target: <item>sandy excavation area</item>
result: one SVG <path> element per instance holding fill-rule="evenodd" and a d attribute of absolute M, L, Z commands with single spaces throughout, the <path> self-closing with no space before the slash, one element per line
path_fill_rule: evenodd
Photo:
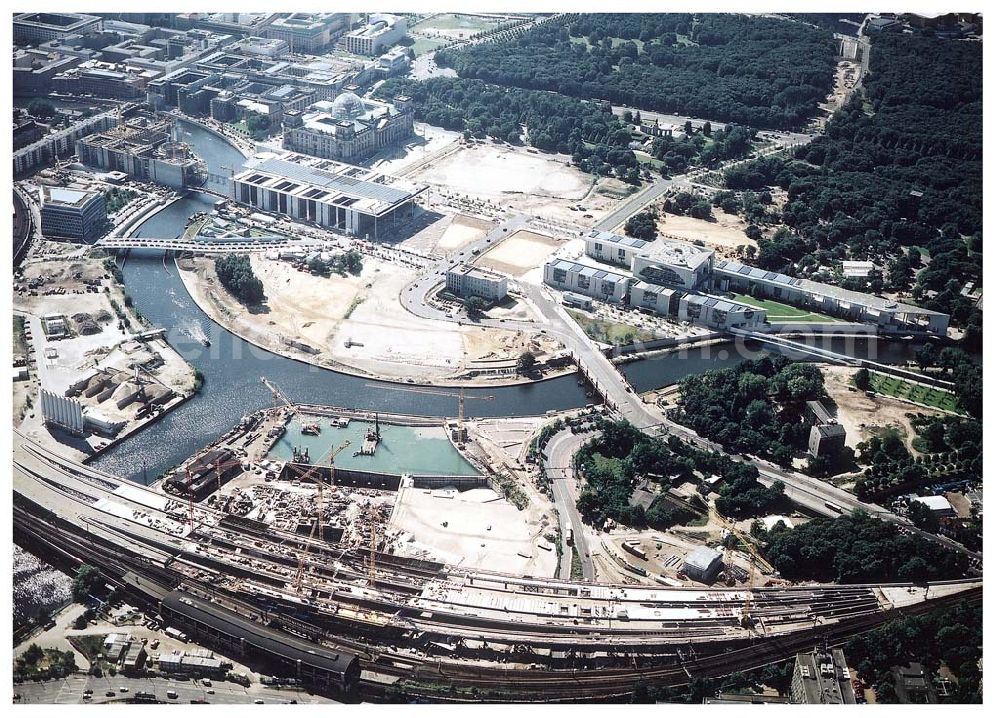
<path fill-rule="evenodd" d="M 515 358 L 526 349 L 538 352 L 552 351 L 554 347 L 539 342 L 539 336 L 520 332 L 459 325 L 451 322 L 421 319 L 409 313 L 399 302 L 399 294 L 416 276 L 414 269 L 366 256 L 361 276 L 323 277 L 300 271 L 289 263 L 254 254 L 250 262 L 263 284 L 267 300 L 264 308 L 251 311 L 234 299 L 217 281 L 212 260 L 201 258 L 180 266 L 196 268 L 181 275 L 199 304 L 217 321 L 249 341 L 276 352 L 322 366 L 386 378 L 421 381 L 449 380 L 463 376 L 474 361 L 484 359 Z"/>
<path fill-rule="evenodd" d="M 563 199 L 580 198 L 586 194 L 590 185 L 590 178 L 568 164 L 569 156 L 535 153 L 490 143 L 465 147 L 418 172 L 413 179 L 448 187 L 454 191 L 495 199 L 509 193 L 541 195 Z"/>
<path fill-rule="evenodd" d="M 731 254 L 732 250 L 741 245 L 756 245 L 755 241 L 746 236 L 744 232 L 747 225 L 739 216 L 726 214 L 717 208 L 713 208 L 714 222 L 662 212 L 657 225 L 658 233 L 662 236 L 675 238 L 691 242 L 699 240 L 709 246 L 717 248 L 724 254 Z"/>
<path fill-rule="evenodd" d="M 853 387 L 851 380 L 857 368 L 820 365 L 824 377 L 826 390 L 837 407 L 837 418 L 846 430 L 846 444 L 851 447 L 888 429 L 896 429 L 909 447 L 916 435 L 911 422 L 905 414 L 944 415 L 928 407 L 920 407 L 888 397 L 878 395 L 871 397 Z"/>
<path fill-rule="evenodd" d="M 390 531 L 402 532 L 396 542 L 397 552 L 412 556 L 423 556 L 466 567 L 514 574 L 551 577 L 555 572 L 557 561 L 555 550 L 542 536 L 543 530 L 529 526 L 525 515 L 490 489 L 482 488 L 461 492 L 451 489 L 438 490 L 403 488 L 390 522 Z"/>
<path fill-rule="evenodd" d="M 450 254 L 481 237 L 492 228 L 492 224 L 485 220 L 462 214 L 447 214 L 435 223 L 423 229 L 412 237 L 403 241 L 401 245 L 411 250 L 437 257 L 442 257 Z"/>
<path fill-rule="evenodd" d="M 561 246 L 562 242 L 555 238 L 525 230 L 519 230 L 481 256 L 477 264 L 518 278 L 541 265 L 548 256 Z"/>

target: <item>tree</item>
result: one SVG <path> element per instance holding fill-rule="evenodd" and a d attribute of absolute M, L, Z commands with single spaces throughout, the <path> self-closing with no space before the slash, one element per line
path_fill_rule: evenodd
<path fill-rule="evenodd" d="M 246 120 L 247 127 L 251 135 L 256 138 L 262 138 L 266 136 L 271 126 L 270 119 L 256 113 L 250 113 Z"/>
<path fill-rule="evenodd" d="M 868 391 L 871 387 L 871 378 L 869 370 L 863 367 L 854 374 L 853 380 L 856 387 L 863 391 Z"/>
<path fill-rule="evenodd" d="M 43 651 L 37 644 L 33 643 L 23 652 L 22 657 L 27 665 L 36 665 L 44 655 Z"/>
<path fill-rule="evenodd" d="M 634 215 L 627 220 L 625 226 L 625 231 L 626 235 L 642 239 L 652 240 L 657 236 L 656 215 L 651 212 L 641 212 Z"/>
<path fill-rule="evenodd" d="M 702 130 L 703 136 L 710 137 L 712 134 L 712 126 L 710 122 L 706 121 L 703 126 Z"/>
<path fill-rule="evenodd" d="M 531 370 L 536 365 L 537 360 L 533 354 L 529 351 L 524 351 L 519 357 L 517 363 L 518 372 L 525 373 Z"/>
<path fill-rule="evenodd" d="M 229 254 L 216 258 L 214 266 L 220 281 L 224 287 L 240 301 L 247 305 L 255 305 L 261 303 L 264 299 L 263 284 L 253 271 L 248 255 Z"/>
<path fill-rule="evenodd" d="M 89 564 L 82 564 L 77 571 L 74 577 L 71 588 L 73 599 L 81 603 L 97 589 L 100 585 L 102 580 L 99 570 L 95 567 Z"/>
<path fill-rule="evenodd" d="M 476 318 L 482 315 L 489 305 L 487 301 L 483 298 L 478 296 L 469 296 L 463 301 L 463 305 L 467 313 L 470 318 Z"/>
<path fill-rule="evenodd" d="M 29 114 L 40 119 L 48 119 L 54 117 L 57 113 L 55 106 L 51 101 L 44 99 L 36 98 L 30 102 L 27 109 Z"/>

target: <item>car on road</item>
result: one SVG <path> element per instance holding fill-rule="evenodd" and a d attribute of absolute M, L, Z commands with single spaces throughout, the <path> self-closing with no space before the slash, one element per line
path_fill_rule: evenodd
<path fill-rule="evenodd" d="M 264 704 L 264 701 L 261 699 L 255 699 L 254 702 L 254 704 L 260 705 Z"/>
<path fill-rule="evenodd" d="M 214 695 L 215 693 L 214 689 L 210 689 L 212 688 L 206 690 L 206 693 L 210 695 Z"/>
<path fill-rule="evenodd" d="M 105 693 L 106 698 L 107 697 L 115 697 L 116 693 L 112 690 L 110 690 Z"/>
<path fill-rule="evenodd" d="M 166 693 L 167 698 L 170 699 L 177 699 L 178 695 L 176 691 L 172 690 L 168 690 Z"/>
<path fill-rule="evenodd" d="M 120 686 L 119 688 L 119 692 L 124 693 L 128 693 L 130 689 L 126 686 Z"/>

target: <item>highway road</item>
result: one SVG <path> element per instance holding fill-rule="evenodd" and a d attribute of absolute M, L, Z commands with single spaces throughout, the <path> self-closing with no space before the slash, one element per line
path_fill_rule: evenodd
<path fill-rule="evenodd" d="M 256 684 L 246 687 L 235 683 L 220 681 L 211 681 L 211 687 L 203 686 L 199 681 L 160 677 L 146 678 L 115 676 L 94 677 L 86 674 L 75 674 L 64 679 L 15 684 L 13 692 L 22 696 L 14 703 L 27 704 L 39 704 L 124 703 L 138 691 L 155 694 L 158 702 L 190 704 L 193 700 L 221 704 L 252 704 L 258 701 L 268 704 L 286 704 L 294 700 L 298 703 L 337 703 L 333 700 L 309 694 L 298 688 L 289 687 L 278 689 Z M 176 691 L 178 698 L 167 699 L 167 690 Z M 93 690 L 92 698 L 84 700 L 84 690 Z M 129 692 L 121 692 L 120 687 L 127 687 Z M 109 691 L 115 695 L 108 696 Z"/>
<path fill-rule="evenodd" d="M 595 581 L 594 567 L 590 549 L 590 537 L 576 507 L 578 495 L 575 473 L 573 469 L 573 458 L 583 443 L 593 436 L 593 432 L 573 434 L 569 429 L 564 429 L 551 438 L 545 448 L 544 469 L 551 482 L 554 503 L 559 513 L 563 534 L 563 559 L 560 565 L 559 578 L 566 579 L 570 578 L 572 550 L 566 544 L 566 524 L 569 523 L 573 530 L 573 539 L 575 548 L 580 558 L 584 580 Z"/>

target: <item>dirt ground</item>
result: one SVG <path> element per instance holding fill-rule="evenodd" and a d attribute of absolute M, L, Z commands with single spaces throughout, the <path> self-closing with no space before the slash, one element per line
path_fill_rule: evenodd
<path fill-rule="evenodd" d="M 557 239 L 525 230 L 519 230 L 493 247 L 480 258 L 476 265 L 487 267 L 519 278 L 529 271 L 540 266 L 548 256 L 563 244 Z"/>
<path fill-rule="evenodd" d="M 617 180 L 595 183 L 592 177 L 573 167 L 570 156 L 538 152 L 529 148 L 487 142 L 467 145 L 421 167 L 408 177 L 416 181 L 427 183 L 448 194 L 498 202 L 504 210 L 533 215 L 560 222 L 587 223 L 587 213 L 597 217 L 609 212 L 626 193 Z"/>
<path fill-rule="evenodd" d="M 473 360 L 492 358 L 515 358 L 526 349 L 546 351 L 553 348 L 539 345 L 536 337 L 520 332 L 492 329 L 417 318 L 404 309 L 398 300 L 401 291 L 417 276 L 412 268 L 366 256 L 360 277 L 321 277 L 298 271 L 288 263 L 256 256 L 251 261 L 262 282 L 267 299 L 266 310 L 251 312 L 218 284 L 210 259 L 194 259 L 195 270 L 180 274 L 200 305 L 222 324 L 246 339 L 272 350 L 318 365 L 355 371 L 372 376 L 429 381 L 459 378 Z M 292 340 L 312 347 L 312 352 L 288 345 Z"/>
<path fill-rule="evenodd" d="M 447 214 L 438 221 L 422 230 L 410 238 L 403 241 L 401 245 L 411 250 L 437 257 L 442 257 L 452 253 L 482 236 L 492 227 L 491 223 L 481 219 L 462 214 Z"/>
<path fill-rule="evenodd" d="M 719 249 L 721 254 L 730 254 L 738 245 L 749 245 L 756 246 L 756 242 L 745 235 L 746 223 L 736 215 L 729 215 L 713 207 L 714 222 L 666 213 L 661 214 L 657 227 L 659 235 L 687 241 L 699 240 L 712 247 Z"/>
<path fill-rule="evenodd" d="M 907 413 L 920 413 L 930 415 L 944 415 L 939 412 L 926 408 L 919 409 L 911 404 L 879 395 L 871 397 L 853 387 L 850 381 L 857 368 L 836 366 L 821 366 L 827 392 L 836 405 L 838 421 L 845 427 L 847 445 L 853 447 L 887 428 L 896 428 L 908 446 L 916 435 Z"/>
<path fill-rule="evenodd" d="M 428 556 L 453 564 L 514 574 L 551 577 L 555 571 L 557 559 L 555 551 L 542 548 L 538 544 L 550 545 L 542 536 L 543 530 L 529 526 L 526 516 L 491 490 L 483 488 L 460 492 L 452 489 L 438 490 L 403 488 L 389 527 L 403 533 L 396 543 L 398 553 L 417 556 L 426 551 Z"/>

